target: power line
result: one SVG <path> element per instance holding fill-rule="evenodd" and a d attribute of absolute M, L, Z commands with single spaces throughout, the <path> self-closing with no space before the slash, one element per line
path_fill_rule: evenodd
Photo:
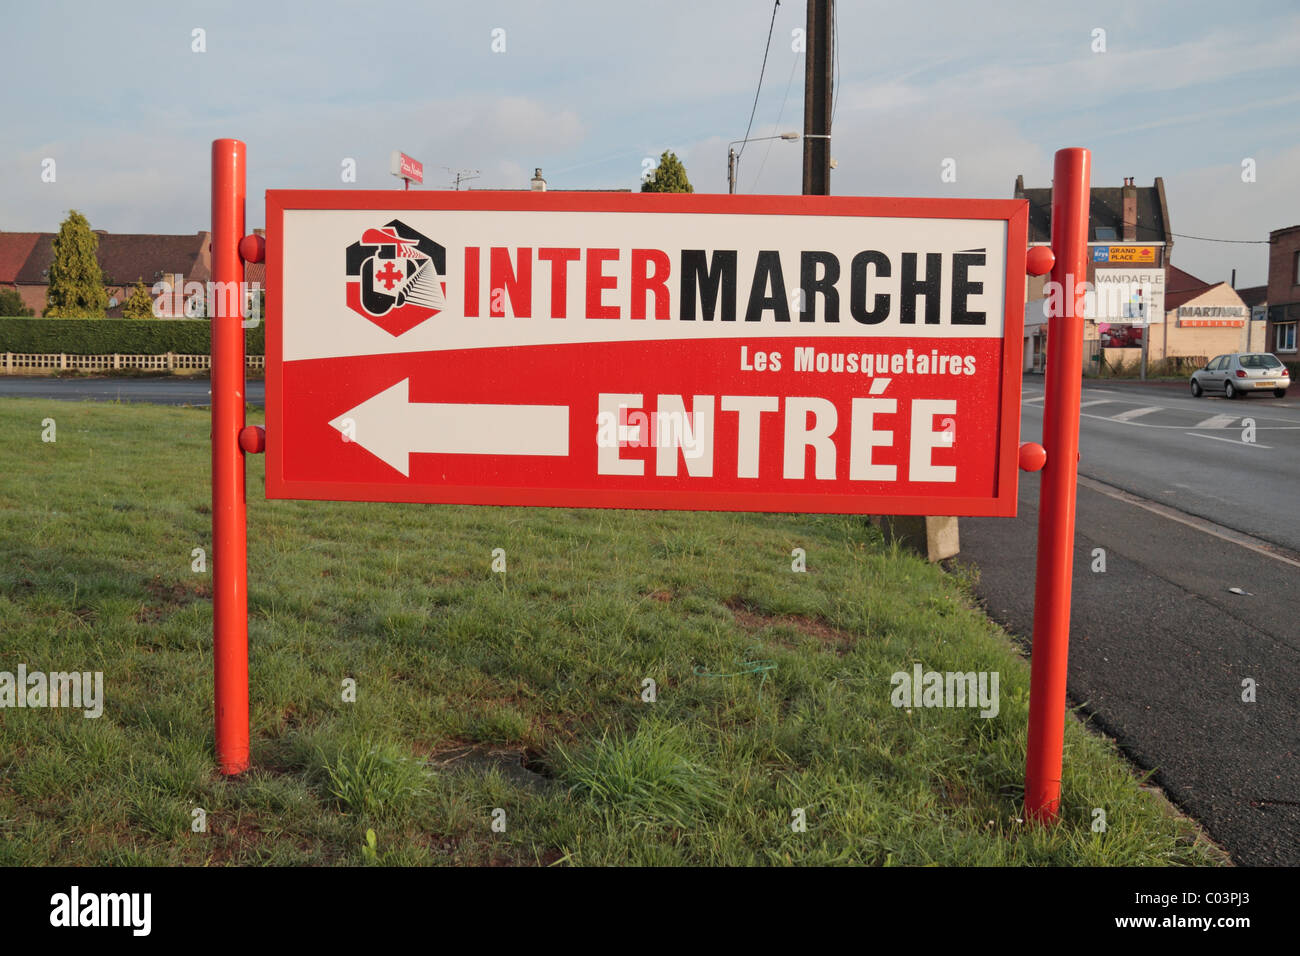
<path fill-rule="evenodd" d="M 831 0 L 832 26 L 833 64 L 834 69 L 832 105 L 832 112 L 830 126 L 827 131 L 828 135 L 832 131 L 840 90 L 840 69 L 839 64 L 840 60 L 838 34 L 838 4 Z"/>
<path fill-rule="evenodd" d="M 792 86 L 792 82 L 795 71 L 802 59 L 801 56 L 795 55 L 781 108 L 773 128 L 779 129 L 784 110 L 788 100 L 788 95 Z M 753 184 L 755 189 L 775 141 L 770 139 Z"/>
<path fill-rule="evenodd" d="M 1270 244 L 1274 241 L 1270 239 L 1262 240 L 1240 240 L 1195 236 L 1184 234 L 1170 232 L 1169 235 L 1181 238 L 1204 241 L 1239 244 Z"/>
<path fill-rule="evenodd" d="M 780 0 L 775 0 L 761 70 L 751 114 L 744 137 L 740 145 L 740 151 L 737 155 L 737 161 L 744 151 L 752 125 L 760 93 L 771 41 L 777 9 L 780 4 Z"/>

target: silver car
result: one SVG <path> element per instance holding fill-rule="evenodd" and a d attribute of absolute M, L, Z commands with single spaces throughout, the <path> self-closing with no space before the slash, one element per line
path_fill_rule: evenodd
<path fill-rule="evenodd" d="M 1215 357 L 1205 367 L 1194 372 L 1190 380 L 1190 389 L 1193 397 L 1199 397 L 1208 392 L 1220 392 L 1230 399 L 1262 390 L 1271 390 L 1276 397 L 1282 398 L 1290 384 L 1289 370 L 1277 357 L 1269 353 L 1232 353 Z"/>

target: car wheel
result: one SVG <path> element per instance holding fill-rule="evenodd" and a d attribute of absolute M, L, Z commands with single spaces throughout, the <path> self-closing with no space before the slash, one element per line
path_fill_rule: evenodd
<path fill-rule="evenodd" d="M 1190 383 L 1190 388 L 1192 396 L 1196 398 L 1202 397 L 1203 393 L 1203 389 L 1197 381 L 1193 379 Z"/>
<path fill-rule="evenodd" d="M 1238 390 L 1235 387 L 1231 381 L 1226 382 L 1224 387 L 1225 397 L 1230 400 L 1237 398 L 1239 394 Z"/>
<path fill-rule="evenodd" d="M 1276 398 L 1284 398 L 1287 390 L 1279 388 L 1274 390 L 1274 394 Z"/>

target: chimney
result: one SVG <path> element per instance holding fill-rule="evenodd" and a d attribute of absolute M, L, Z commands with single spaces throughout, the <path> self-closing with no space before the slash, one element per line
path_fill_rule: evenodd
<path fill-rule="evenodd" d="M 542 176 L 542 172 L 541 168 L 535 168 L 535 174 L 530 184 L 532 191 L 546 191 L 546 182 Z"/>
<path fill-rule="evenodd" d="M 1124 186 L 1122 190 L 1122 239 L 1126 242 L 1133 242 L 1137 240 L 1137 195 L 1134 177 L 1129 177 L 1124 180 Z"/>

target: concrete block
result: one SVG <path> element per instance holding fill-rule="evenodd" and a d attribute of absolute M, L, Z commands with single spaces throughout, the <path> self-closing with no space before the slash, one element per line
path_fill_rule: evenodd
<path fill-rule="evenodd" d="M 882 529 L 886 542 L 896 541 L 932 562 L 938 562 L 959 554 L 959 539 L 958 518 L 953 516 L 888 516 L 871 516 L 871 522 Z"/>

